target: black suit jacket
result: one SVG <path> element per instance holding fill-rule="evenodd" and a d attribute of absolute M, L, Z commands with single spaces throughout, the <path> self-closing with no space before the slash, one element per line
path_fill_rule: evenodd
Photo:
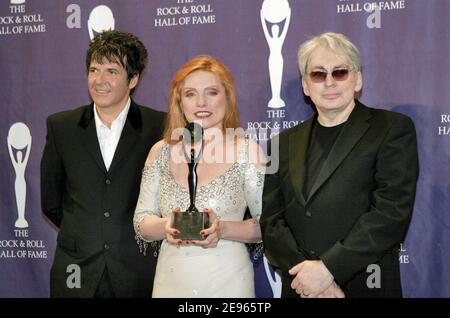
<path fill-rule="evenodd" d="M 266 176 L 264 189 L 261 225 L 266 254 L 271 263 L 281 271 L 284 297 L 298 297 L 290 287 L 292 279 L 287 270 L 300 262 L 311 259 L 321 259 L 348 297 L 401 297 L 399 262 L 399 246 L 407 231 L 414 201 L 418 171 L 417 143 L 414 125 L 409 118 L 401 114 L 367 107 L 356 101 L 356 105 L 331 150 L 307 198 L 303 195 L 306 155 L 314 118 L 278 135 L 280 167 L 277 173 Z M 381 288 L 368 288 L 366 281 L 373 271 L 365 272 L 368 264 L 378 264 L 381 270 Z"/>
<path fill-rule="evenodd" d="M 77 109 L 54 114 L 47 119 L 47 139 L 41 163 L 41 200 L 43 213 L 56 225 L 60 227 L 57 239 L 57 245 L 52 268 L 50 286 L 52 297 L 92 297 L 106 265 L 116 297 L 151 297 L 155 262 L 152 256 L 144 257 L 139 251 L 132 222 L 139 191 L 141 172 L 150 148 L 161 136 L 164 114 L 154 110 L 137 105 L 132 100 L 126 121 L 109 170 L 105 168 L 98 141 L 92 104 Z M 81 270 L 81 288 L 68 288 L 66 282 L 73 269 L 67 272 L 69 264 L 77 264 Z"/>

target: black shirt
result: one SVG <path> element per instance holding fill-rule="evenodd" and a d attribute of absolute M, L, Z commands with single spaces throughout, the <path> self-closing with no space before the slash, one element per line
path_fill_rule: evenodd
<path fill-rule="evenodd" d="M 307 198 L 315 181 L 337 138 L 345 124 L 345 122 L 336 126 L 330 127 L 323 126 L 315 119 L 307 151 L 305 175 L 305 181 L 303 191 L 305 198 Z"/>

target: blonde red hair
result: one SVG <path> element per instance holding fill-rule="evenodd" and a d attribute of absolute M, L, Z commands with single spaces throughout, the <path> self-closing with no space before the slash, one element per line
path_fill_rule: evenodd
<path fill-rule="evenodd" d="M 172 81 L 169 93 L 168 104 L 168 114 L 166 120 L 165 130 L 163 136 L 164 140 L 168 143 L 174 143 L 178 140 L 172 140 L 172 132 L 178 128 L 184 128 L 187 122 L 181 108 L 181 98 L 182 88 L 185 78 L 192 73 L 200 70 L 210 72 L 216 75 L 221 83 L 224 87 L 227 101 L 225 116 L 223 123 L 223 131 L 227 128 L 239 128 L 239 121 L 236 91 L 234 79 L 230 71 L 222 62 L 215 58 L 207 55 L 201 55 L 193 58 L 186 62 L 175 74 Z"/>

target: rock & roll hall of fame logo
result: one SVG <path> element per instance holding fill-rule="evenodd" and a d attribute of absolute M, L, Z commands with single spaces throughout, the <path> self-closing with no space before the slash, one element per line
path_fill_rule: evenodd
<path fill-rule="evenodd" d="M 15 228 L 28 228 L 28 223 L 25 217 L 26 195 L 26 189 L 27 189 L 25 177 L 25 172 L 30 152 L 32 140 L 29 128 L 23 123 L 17 122 L 10 127 L 7 138 L 8 149 L 12 165 L 15 171 L 15 179 L 14 186 L 18 216 L 18 217 L 15 223 Z"/>
<path fill-rule="evenodd" d="M 92 41 L 96 35 L 105 31 L 114 30 L 115 26 L 115 22 L 112 10 L 108 7 L 104 5 L 99 5 L 92 10 L 89 16 L 88 22 L 87 23 L 90 40 Z"/>
<path fill-rule="evenodd" d="M 287 0 L 264 0 L 260 11 L 260 15 L 262 27 L 269 49 L 268 65 L 271 89 L 272 96 L 268 104 L 268 108 L 281 108 L 285 106 L 285 102 L 281 99 L 281 88 L 284 60 L 283 62 L 282 48 L 289 26 L 291 15 L 291 9 Z"/>

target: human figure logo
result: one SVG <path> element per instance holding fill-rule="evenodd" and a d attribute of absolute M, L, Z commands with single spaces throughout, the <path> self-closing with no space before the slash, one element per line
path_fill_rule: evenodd
<path fill-rule="evenodd" d="M 31 147 L 32 139 L 29 128 L 23 122 L 17 122 L 10 127 L 7 138 L 8 149 L 11 161 L 15 171 L 16 176 L 15 181 L 15 192 L 18 214 L 18 218 L 15 223 L 15 227 L 20 228 L 28 228 L 28 223 L 25 217 L 26 190 L 25 171 L 29 156 Z"/>
<path fill-rule="evenodd" d="M 272 96 L 272 97 L 268 104 L 268 108 L 281 108 L 285 106 L 285 104 L 280 95 L 284 61 L 283 62 L 282 49 L 289 25 L 291 16 L 291 9 L 287 0 L 264 0 L 260 13 L 261 22 L 265 37 L 268 44 L 270 53 L 269 52 L 268 64 Z M 270 33 L 269 30 L 268 25 L 270 25 Z"/>
<path fill-rule="evenodd" d="M 114 30 L 115 26 L 115 22 L 114 18 L 113 13 L 110 8 L 104 5 L 99 5 L 92 10 L 89 16 L 88 23 L 87 21 L 90 40 L 92 41 L 97 34 L 103 32 L 103 31 Z"/>
<path fill-rule="evenodd" d="M 264 266 L 267 278 L 273 293 L 273 298 L 281 298 L 282 288 L 282 284 L 280 275 L 275 271 L 272 269 L 271 271 L 271 266 L 268 261 L 265 255 L 263 257 Z"/>

